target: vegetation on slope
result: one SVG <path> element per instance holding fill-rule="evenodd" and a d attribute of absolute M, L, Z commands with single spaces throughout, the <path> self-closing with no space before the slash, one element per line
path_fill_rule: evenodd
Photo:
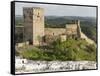
<path fill-rule="evenodd" d="M 29 50 L 22 50 L 24 51 L 20 52 L 20 56 L 22 56 L 24 58 L 34 60 L 44 60 L 48 61 L 55 60 L 67 61 L 72 60 L 72 61 L 81 60 L 86 60 L 95 61 L 96 59 L 96 46 L 91 44 L 89 44 L 84 40 L 80 40 L 68 39 L 67 41 L 61 42 L 59 41 L 61 40 L 57 40 L 51 43 L 49 46 L 45 46 L 45 49 L 38 47 L 34 47 L 33 49 Z"/>

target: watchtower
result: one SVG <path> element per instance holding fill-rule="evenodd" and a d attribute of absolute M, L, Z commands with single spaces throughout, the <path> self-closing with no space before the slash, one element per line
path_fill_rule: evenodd
<path fill-rule="evenodd" d="M 76 38 L 81 38 L 81 31 L 80 24 L 80 20 L 74 20 L 76 21 L 72 24 L 67 24 L 66 27 L 66 32 L 67 36 L 70 36 Z"/>
<path fill-rule="evenodd" d="M 23 16 L 24 20 L 23 18 L 24 22 L 23 24 L 24 26 L 24 37 L 25 41 L 29 41 L 30 44 L 35 45 L 39 45 L 40 42 L 39 41 L 44 35 L 44 10 L 42 8 L 38 7 L 30 7 L 32 8 L 28 7 L 30 8 L 26 7 L 24 8 L 23 9 L 23 14 L 24 18 Z"/>

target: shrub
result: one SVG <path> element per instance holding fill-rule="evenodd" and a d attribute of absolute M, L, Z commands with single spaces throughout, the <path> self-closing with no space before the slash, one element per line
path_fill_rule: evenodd
<path fill-rule="evenodd" d="M 37 47 L 32 49 L 33 50 L 26 50 L 21 52 L 22 57 L 33 60 L 44 60 L 49 61 L 56 60 L 60 60 L 64 61 L 69 60 L 73 61 L 78 60 L 90 60 L 95 61 L 96 59 L 96 46 L 94 45 L 89 44 L 84 40 L 79 40 L 69 39 L 66 41 L 62 42 L 61 43 L 59 39 L 55 41 L 50 44 L 46 50 L 42 49 L 42 47 L 40 48 Z M 51 47 L 52 45 L 52 49 Z"/>

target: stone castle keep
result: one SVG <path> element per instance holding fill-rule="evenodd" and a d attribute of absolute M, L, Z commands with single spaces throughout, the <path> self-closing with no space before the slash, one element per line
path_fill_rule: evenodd
<path fill-rule="evenodd" d="M 29 41 L 30 44 L 34 45 L 38 45 L 40 44 L 39 40 L 48 35 L 51 36 L 57 36 L 61 37 L 62 42 L 63 41 L 67 39 L 66 38 L 70 37 L 75 38 L 82 38 L 87 40 L 87 38 L 89 42 L 89 40 L 92 41 L 86 37 L 88 36 L 86 36 L 81 32 L 80 23 L 79 19 L 78 21 L 77 19 L 74 24 L 68 24 L 64 25 L 67 27 L 63 28 L 45 28 L 44 19 L 44 9 L 39 7 L 31 7 L 33 8 L 29 7 L 30 8 L 26 7 L 24 8 L 23 9 L 23 15 L 24 21 L 23 25 L 24 31 L 24 39 L 25 41 Z M 17 29 L 16 31 L 18 31 Z"/>
<path fill-rule="evenodd" d="M 25 41 L 29 41 L 30 43 L 34 45 L 38 45 L 39 43 L 38 39 L 39 41 L 39 36 L 40 38 L 44 36 L 44 10 L 43 9 L 38 7 L 33 7 L 35 8 L 23 8 L 24 22 L 24 31 L 25 35 L 24 33 L 25 37 Z"/>

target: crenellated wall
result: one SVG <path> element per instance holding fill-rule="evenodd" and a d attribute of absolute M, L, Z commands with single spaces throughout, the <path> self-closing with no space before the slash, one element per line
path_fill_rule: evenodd
<path fill-rule="evenodd" d="M 64 28 L 45 28 L 45 35 L 53 35 L 57 36 L 58 35 L 65 34 L 66 29 Z"/>

